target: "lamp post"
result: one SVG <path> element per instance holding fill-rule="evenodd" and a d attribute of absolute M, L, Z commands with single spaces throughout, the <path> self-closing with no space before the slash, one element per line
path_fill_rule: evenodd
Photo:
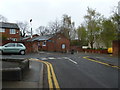
<path fill-rule="evenodd" d="M 31 39 L 32 37 L 32 19 L 30 19 L 31 31 Z"/>

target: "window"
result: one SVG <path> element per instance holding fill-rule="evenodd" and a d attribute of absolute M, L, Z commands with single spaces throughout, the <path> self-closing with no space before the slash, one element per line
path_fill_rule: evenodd
<path fill-rule="evenodd" d="M 46 42 L 45 40 L 42 44 L 42 46 L 46 46 Z"/>
<path fill-rule="evenodd" d="M 17 41 L 17 39 L 15 38 L 11 38 L 12 41 Z"/>
<path fill-rule="evenodd" d="M 65 49 L 66 48 L 65 44 L 62 44 L 62 49 Z"/>
<path fill-rule="evenodd" d="M 14 29 L 10 29 L 10 34 L 16 34 L 16 30 Z"/>
<path fill-rule="evenodd" d="M 22 45 L 18 43 L 17 46 L 18 47 L 24 47 Z"/>
<path fill-rule="evenodd" d="M 4 28 L 0 28 L 0 32 L 5 32 L 5 29 Z"/>
<path fill-rule="evenodd" d="M 4 46 L 6 47 L 15 47 L 15 43 L 9 43 Z"/>

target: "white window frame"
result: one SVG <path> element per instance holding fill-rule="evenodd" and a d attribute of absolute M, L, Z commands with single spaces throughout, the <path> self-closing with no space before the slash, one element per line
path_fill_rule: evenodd
<path fill-rule="evenodd" d="M 46 46 L 46 41 L 44 41 L 43 43 L 42 41 L 42 46 Z"/>
<path fill-rule="evenodd" d="M 14 29 L 10 29 L 10 34 L 16 34 L 16 30 Z"/>
<path fill-rule="evenodd" d="M 5 29 L 4 28 L 0 28 L 0 32 L 5 32 Z"/>
<path fill-rule="evenodd" d="M 64 44 L 62 44 L 62 49 L 65 49 L 66 47 L 66 45 Z"/>

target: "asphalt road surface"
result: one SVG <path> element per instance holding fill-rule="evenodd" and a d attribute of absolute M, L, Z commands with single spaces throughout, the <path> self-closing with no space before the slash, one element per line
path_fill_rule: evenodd
<path fill-rule="evenodd" d="M 45 61 L 49 62 L 53 65 L 54 71 L 56 75 L 58 82 L 60 86 L 60 88 L 118 88 L 120 83 L 119 82 L 119 74 L 120 70 L 118 66 L 119 66 L 118 58 L 113 56 L 101 54 L 77 53 L 73 54 L 67 53 L 69 54 L 61 53 L 55 53 L 41 52 L 37 54 L 19 55 L 3 55 L 3 58 L 11 57 L 14 58 L 36 58 Z"/>

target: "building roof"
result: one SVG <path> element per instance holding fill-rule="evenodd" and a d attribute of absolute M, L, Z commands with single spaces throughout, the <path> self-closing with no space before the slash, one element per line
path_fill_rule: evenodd
<path fill-rule="evenodd" d="M 49 34 L 51 35 L 46 35 L 35 37 L 33 37 L 32 39 L 26 40 L 29 41 L 43 41 L 48 40 L 54 36 L 53 34 Z"/>
<path fill-rule="evenodd" d="M 0 28 L 6 28 L 15 29 L 19 29 L 18 25 L 14 23 L 2 22 L 0 22 Z"/>

